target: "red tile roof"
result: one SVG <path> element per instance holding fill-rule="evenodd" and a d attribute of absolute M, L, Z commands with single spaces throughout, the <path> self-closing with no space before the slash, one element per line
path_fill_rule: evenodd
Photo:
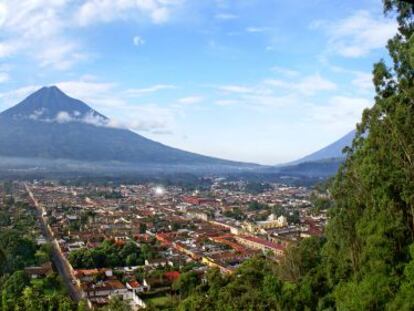
<path fill-rule="evenodd" d="M 164 275 L 165 278 L 172 282 L 176 280 L 180 277 L 180 273 L 177 271 L 171 271 L 169 272 L 165 272 Z"/>

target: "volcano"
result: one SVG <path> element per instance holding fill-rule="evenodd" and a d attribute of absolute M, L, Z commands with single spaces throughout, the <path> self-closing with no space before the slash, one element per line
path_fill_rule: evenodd
<path fill-rule="evenodd" d="M 126 163 L 136 166 L 149 166 L 154 165 L 192 167 L 227 167 L 236 169 L 248 167 L 253 165 L 205 156 L 173 148 L 146 138 L 130 130 L 112 127 L 110 119 L 96 111 L 82 101 L 70 97 L 55 86 L 42 88 L 29 96 L 17 105 L 5 111 L 0 114 L 0 156 L 9 158 L 55 160 L 60 159 L 84 162 Z"/>

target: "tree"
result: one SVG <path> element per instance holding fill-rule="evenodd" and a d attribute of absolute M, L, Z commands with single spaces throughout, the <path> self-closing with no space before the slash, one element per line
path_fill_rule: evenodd
<path fill-rule="evenodd" d="M 300 280 L 313 269 L 317 268 L 321 262 L 321 251 L 324 240 L 320 238 L 315 237 L 311 237 L 302 241 L 302 242 L 297 245 L 292 245 L 286 249 L 284 258 L 282 259 L 278 268 L 278 275 L 283 279 L 288 281 L 297 282 Z"/>
<path fill-rule="evenodd" d="M 22 297 L 24 308 L 24 310 L 29 311 L 40 311 L 44 310 L 42 301 L 41 300 L 39 296 L 39 293 L 35 291 L 30 287 L 26 287 L 23 291 L 23 295 Z"/>
<path fill-rule="evenodd" d="M 364 111 L 361 122 L 357 127 L 357 133 L 351 148 L 347 149 L 347 159 L 335 179 L 331 190 L 334 201 L 334 207 L 331 211 L 331 218 L 327 231 L 327 242 L 324 248 L 325 265 L 329 282 L 334 288 L 333 296 L 338 308 L 350 310 L 373 310 L 384 309 L 393 298 L 400 287 L 400 278 L 407 263 L 409 245 L 413 243 L 414 231 L 414 61 L 414 44 L 413 29 L 414 5 L 396 0 L 384 0 L 385 13 L 396 13 L 399 27 L 398 33 L 389 41 L 387 47 L 394 66 L 388 67 L 383 60 L 374 65 L 373 78 L 376 93 L 374 106 Z"/>
<path fill-rule="evenodd" d="M 7 261 L 6 255 L 2 249 L 0 247 L 0 276 L 1 276 L 3 272 L 5 269 L 5 268 Z"/>
<path fill-rule="evenodd" d="M 78 304 L 76 311 L 87 311 L 89 309 L 85 300 L 81 300 Z"/>
<path fill-rule="evenodd" d="M 198 277 L 196 273 L 191 271 L 190 272 L 186 272 L 182 273 L 178 279 L 173 283 L 173 289 L 179 292 L 181 297 L 183 298 L 188 296 L 197 286 L 200 282 Z"/>
<path fill-rule="evenodd" d="M 143 234 L 146 232 L 147 228 L 147 224 L 145 223 L 140 223 L 139 230 L 140 233 Z"/>
<path fill-rule="evenodd" d="M 42 264 L 50 260 L 52 252 L 52 246 L 49 244 L 44 244 L 36 251 L 35 256 L 38 264 Z"/>
<path fill-rule="evenodd" d="M 67 297 L 61 297 L 59 301 L 58 310 L 59 311 L 70 311 L 74 310 L 74 308 L 73 304 L 69 298 Z"/>
<path fill-rule="evenodd" d="M 404 273 L 404 277 L 400 287 L 400 289 L 395 298 L 389 305 L 390 310 L 414 310 L 414 243 L 410 247 L 411 261 L 405 266 Z"/>
<path fill-rule="evenodd" d="M 288 213 L 287 218 L 288 223 L 291 224 L 300 224 L 300 214 L 298 210 L 293 210 L 292 212 Z"/>
<path fill-rule="evenodd" d="M 105 308 L 104 306 L 104 311 L 131 311 L 131 308 L 128 302 L 122 300 L 120 297 L 116 296 L 110 298 L 109 303 Z"/>
<path fill-rule="evenodd" d="M 28 286 L 30 281 L 26 274 L 22 271 L 16 271 L 6 280 L 2 287 L 2 307 L 4 311 L 13 310 L 16 303 L 21 296 L 23 291 L 26 286 Z"/>

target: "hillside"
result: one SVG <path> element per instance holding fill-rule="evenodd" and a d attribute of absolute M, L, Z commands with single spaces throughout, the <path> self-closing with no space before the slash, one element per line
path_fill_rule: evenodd
<path fill-rule="evenodd" d="M 345 157 L 342 151 L 347 146 L 352 146 L 352 141 L 355 136 L 355 129 L 347 134 L 336 141 L 321 149 L 310 154 L 295 161 L 289 164 L 296 164 L 308 162 L 315 162 L 323 160 L 332 159 L 344 159 Z"/>
<path fill-rule="evenodd" d="M 42 159 L 55 160 L 60 159 L 91 162 L 117 162 L 128 163 L 140 166 L 145 165 L 172 165 L 214 167 L 221 166 L 235 169 L 252 166 L 248 164 L 219 159 L 184 151 L 155 142 L 127 129 L 116 128 L 111 126 L 110 120 L 81 101 L 69 97 L 55 86 L 40 89 L 15 106 L 5 111 L 0 114 L 0 156 L 33 159 Z"/>

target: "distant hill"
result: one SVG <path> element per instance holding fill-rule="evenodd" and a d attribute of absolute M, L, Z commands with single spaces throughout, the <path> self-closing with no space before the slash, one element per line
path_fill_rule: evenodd
<path fill-rule="evenodd" d="M 319 150 L 311 154 L 297 160 L 288 164 L 291 165 L 309 162 L 315 162 L 327 160 L 338 159 L 340 160 L 346 158 L 342 151 L 346 146 L 351 146 L 353 139 L 355 136 L 355 129 L 338 140 Z"/>
<path fill-rule="evenodd" d="M 281 175 L 294 176 L 313 177 L 311 178 L 317 177 L 326 178 L 335 175 L 339 167 L 345 158 L 345 154 L 341 153 L 346 146 L 351 146 L 355 133 L 355 129 L 338 140 L 319 150 L 311 154 L 292 162 L 273 167 L 270 171 L 276 172 Z"/>
<path fill-rule="evenodd" d="M 44 87 L 26 98 L 22 102 L 0 114 L 0 156 L 11 158 L 54 160 L 61 159 L 80 162 L 130 163 L 137 167 L 156 165 L 167 166 L 198 167 L 207 169 L 220 167 L 235 169 L 241 169 L 255 167 L 255 165 L 224 160 L 184 151 L 155 142 L 127 129 L 123 129 L 112 127 L 110 120 L 81 101 L 68 96 L 56 87 Z"/>

